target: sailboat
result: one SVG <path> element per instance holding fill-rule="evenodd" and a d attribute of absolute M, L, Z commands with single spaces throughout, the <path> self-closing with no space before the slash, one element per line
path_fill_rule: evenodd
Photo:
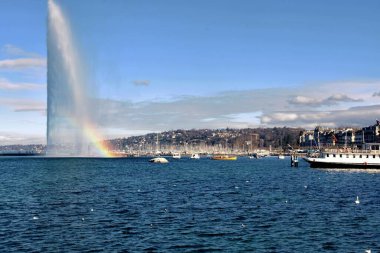
<path fill-rule="evenodd" d="M 168 160 L 166 158 L 162 157 L 159 156 L 160 152 L 158 149 L 159 145 L 159 142 L 158 135 L 157 133 L 156 149 L 156 154 L 158 154 L 158 157 L 155 157 L 149 160 L 149 162 L 154 163 L 168 163 Z"/>

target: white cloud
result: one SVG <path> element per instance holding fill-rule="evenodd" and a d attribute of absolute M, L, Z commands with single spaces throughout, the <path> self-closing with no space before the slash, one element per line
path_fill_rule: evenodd
<path fill-rule="evenodd" d="M 151 82 L 150 80 L 134 80 L 132 83 L 136 86 L 149 86 Z"/>
<path fill-rule="evenodd" d="M 380 118 L 380 103 L 372 96 L 376 86 L 376 82 L 359 82 L 355 85 L 351 82 L 348 90 L 345 82 L 335 83 L 333 91 L 327 84 L 316 87 L 305 86 L 270 89 L 261 89 L 225 92 L 210 96 L 184 96 L 166 101 L 162 100 L 153 100 L 135 103 L 124 101 L 97 99 L 92 112 L 96 124 L 103 129 L 110 129 L 106 136 L 115 136 L 114 131 L 118 136 L 127 133 L 136 133 L 153 132 L 179 128 L 188 129 L 195 128 L 254 127 L 281 126 L 314 128 L 317 124 L 330 127 L 339 126 L 365 126 L 373 123 L 374 119 Z M 8 107 L 17 112 L 36 111 L 46 113 L 46 103 L 41 101 L 14 99 L 0 99 L 0 105 Z M 304 106 L 310 103 L 315 103 L 319 97 L 318 103 L 324 102 L 330 107 Z M 294 100 L 301 104 L 289 104 L 289 98 L 297 98 Z M 345 94 L 338 93 L 334 90 L 343 90 Z M 361 106 L 355 106 L 359 100 Z"/>
<path fill-rule="evenodd" d="M 46 88 L 46 86 L 45 85 L 30 83 L 26 83 L 22 82 L 16 83 L 10 82 L 9 80 L 2 78 L 0 78 L 0 91 L 1 89 L 6 90 L 38 90 Z"/>
<path fill-rule="evenodd" d="M 357 99 L 346 96 L 348 95 L 342 94 L 333 94 L 328 97 L 323 99 L 321 99 L 310 97 L 302 96 L 298 95 L 288 100 L 289 104 L 297 105 L 312 106 L 328 106 L 335 105 L 341 102 L 361 102 L 364 100 L 362 99 Z"/>
<path fill-rule="evenodd" d="M 205 118 L 200 120 L 202 122 L 211 122 L 217 120 L 217 118 Z"/>
<path fill-rule="evenodd" d="M 109 100 L 98 100 L 99 107 L 98 124 L 107 128 L 112 127 L 131 130 L 143 129 L 158 131 L 176 128 L 183 128 L 187 129 L 198 128 L 248 127 L 273 126 L 300 126 L 307 127 L 323 123 L 328 126 L 358 124 L 363 125 L 370 124 L 374 117 L 380 118 L 380 114 L 373 108 L 368 112 L 362 108 L 376 104 L 376 100 L 372 98 L 373 89 L 377 82 L 349 82 L 349 86 L 345 81 L 340 83 L 334 83 L 334 89 L 324 84 L 317 86 L 304 86 L 270 89 L 262 89 L 224 92 L 211 96 L 188 96 L 178 97 L 174 100 L 162 101 L 148 101 L 137 103 Z M 335 90 L 344 90 L 345 94 L 340 93 Z M 353 103 L 358 105 L 359 101 L 361 106 L 353 107 Z M 292 103 L 288 100 L 293 97 Z M 329 106 L 328 109 L 321 106 Z"/>
<path fill-rule="evenodd" d="M 340 110 L 320 111 L 300 111 L 278 112 L 269 112 L 261 117 L 261 121 L 266 124 L 270 126 L 274 126 L 283 125 L 288 126 L 299 127 L 298 126 L 307 128 L 311 126 L 322 125 L 320 126 L 336 127 L 349 125 L 352 126 L 365 126 L 371 124 L 373 124 L 375 119 L 380 115 L 380 105 L 374 105 L 370 106 L 361 106 L 348 108 Z"/>
<path fill-rule="evenodd" d="M 364 100 L 359 98 L 357 99 L 353 98 L 346 96 L 348 95 L 342 94 L 334 94 L 330 96 L 323 101 L 325 104 L 329 104 L 330 105 L 335 104 L 339 102 L 361 102 Z"/>
<path fill-rule="evenodd" d="M 36 58 L 40 58 L 40 56 L 38 54 L 30 52 L 28 52 L 14 45 L 10 44 L 6 44 L 1 48 L 1 52 L 9 56 L 18 56 Z"/>
<path fill-rule="evenodd" d="M 17 58 L 19 59 L 14 59 L 0 60 L 0 69 L 11 69 L 9 70 L 18 69 L 28 68 L 39 67 L 46 67 L 46 59 L 40 58 Z"/>
<path fill-rule="evenodd" d="M 297 113 L 281 112 L 276 112 L 271 114 L 262 116 L 261 121 L 265 124 L 270 123 L 274 121 L 279 123 L 284 122 L 294 121 L 298 119 L 298 117 L 299 117 Z"/>
<path fill-rule="evenodd" d="M 241 113 L 237 113 L 233 114 L 225 115 L 225 117 L 230 118 L 232 122 L 249 123 L 251 123 L 251 125 L 259 125 L 260 123 L 259 119 L 262 114 L 262 112 L 260 111 L 258 112 L 253 112 Z"/>
<path fill-rule="evenodd" d="M 289 98 L 289 103 L 299 105 L 313 105 L 320 104 L 321 100 L 319 99 L 303 96 L 296 96 L 290 99 Z"/>
<path fill-rule="evenodd" d="M 46 112 L 46 103 L 39 101 L 34 100 L 18 99 L 1 99 L 0 97 L 0 106 L 5 106 L 10 108 L 15 112 Z"/>
<path fill-rule="evenodd" d="M 232 127 L 255 126 L 255 123 L 259 123 L 256 112 L 260 111 L 284 107 L 286 104 L 286 98 L 291 94 L 285 89 L 278 93 L 277 99 L 273 99 L 273 94 L 274 90 L 267 89 L 265 90 L 241 91 L 232 91 L 218 94 L 214 96 L 203 97 L 191 96 L 181 97 L 174 100 L 166 101 L 147 101 L 139 103 L 135 103 L 111 100 L 101 100 L 97 102 L 99 114 L 96 122 L 104 127 L 109 127 L 131 129 L 149 129 L 153 131 L 163 130 L 177 128 L 222 128 L 227 126 Z"/>
<path fill-rule="evenodd" d="M 46 143 L 46 137 L 42 135 L 30 134 L 24 134 L 20 135 L 20 133 L 6 132 L 0 132 L 0 139 L 1 145 L 14 145 L 21 144 L 25 145 L 32 144 L 42 144 Z"/>

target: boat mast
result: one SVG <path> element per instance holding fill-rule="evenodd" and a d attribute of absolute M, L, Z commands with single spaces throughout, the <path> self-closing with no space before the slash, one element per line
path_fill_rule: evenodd
<path fill-rule="evenodd" d="M 344 147 L 346 151 L 347 148 L 347 130 L 346 128 L 345 135 L 345 144 Z"/>
<path fill-rule="evenodd" d="M 320 138 L 319 127 L 318 129 L 318 136 L 317 134 L 318 138 L 318 150 L 320 150 Z"/>
<path fill-rule="evenodd" d="M 157 132 L 156 141 L 156 154 L 160 153 L 159 152 L 159 137 Z"/>

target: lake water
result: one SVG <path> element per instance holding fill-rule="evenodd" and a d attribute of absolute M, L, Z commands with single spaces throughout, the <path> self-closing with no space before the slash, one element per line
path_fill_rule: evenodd
<path fill-rule="evenodd" d="M 327 170 L 310 169 L 303 161 L 298 168 L 290 168 L 290 159 L 281 160 L 274 158 L 254 159 L 240 158 L 236 161 L 193 160 L 189 159 L 171 160 L 169 164 L 148 164 L 148 158 L 124 159 L 58 159 L 36 158 L 0 158 L 0 252 L 153 252 L 243 252 L 364 252 L 369 249 L 373 252 L 380 252 L 380 174 L 375 171 Z M 360 200 L 360 204 L 355 204 L 356 195 Z"/>

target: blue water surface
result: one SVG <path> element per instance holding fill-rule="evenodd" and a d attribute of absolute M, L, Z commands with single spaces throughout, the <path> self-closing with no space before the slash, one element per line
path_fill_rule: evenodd
<path fill-rule="evenodd" d="M 4 158 L 0 159 L 0 252 L 223 252 L 364 252 L 369 249 L 373 252 L 380 252 L 380 175 L 377 171 L 312 169 L 302 161 L 299 168 L 291 168 L 289 159 L 281 160 L 274 158 L 252 159 L 240 158 L 236 161 L 215 161 L 207 159 L 194 160 L 190 159 L 170 160 L 170 164 L 150 164 L 147 158 L 111 159 L 61 158 Z M 361 204 L 354 203 L 357 195 Z"/>

